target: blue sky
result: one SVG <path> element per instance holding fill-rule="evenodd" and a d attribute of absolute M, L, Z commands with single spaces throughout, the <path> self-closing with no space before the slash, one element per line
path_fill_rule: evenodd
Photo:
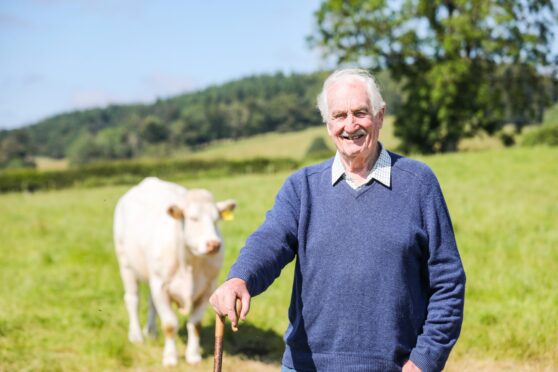
<path fill-rule="evenodd" d="M 313 12 L 319 7 L 320 0 L 291 0 L 269 1 L 256 0 L 154 1 L 130 0 L 5 0 L 0 2 L 0 128 L 10 128 L 30 124 L 54 114 L 84 108 L 105 106 L 109 103 L 151 102 L 158 97 L 166 97 L 243 77 L 252 74 L 282 72 L 308 72 L 328 67 L 321 59 L 318 51 L 310 50 L 305 40 L 314 28 Z"/>

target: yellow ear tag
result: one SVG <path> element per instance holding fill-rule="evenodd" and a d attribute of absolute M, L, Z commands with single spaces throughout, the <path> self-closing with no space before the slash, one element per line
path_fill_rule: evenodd
<path fill-rule="evenodd" d="M 223 210 L 221 213 L 221 218 L 226 221 L 229 221 L 234 220 L 234 214 L 232 210 Z"/>

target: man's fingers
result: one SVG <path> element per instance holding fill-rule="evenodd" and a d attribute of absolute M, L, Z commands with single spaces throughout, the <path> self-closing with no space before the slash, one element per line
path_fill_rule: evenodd
<path fill-rule="evenodd" d="M 236 305 L 236 293 L 232 292 L 233 293 L 230 292 L 225 295 L 225 302 L 226 314 L 229 318 L 234 328 L 238 327 L 237 326 L 238 320 L 235 307 Z"/>
<path fill-rule="evenodd" d="M 221 315 L 219 309 L 218 303 L 218 299 L 215 293 L 213 294 L 212 294 L 209 300 L 209 302 L 214 310 L 217 314 L 217 315 Z"/>
<path fill-rule="evenodd" d="M 229 317 L 234 332 L 238 329 L 238 322 L 245 319 L 250 307 L 250 295 L 243 280 L 239 279 L 233 278 L 220 286 L 210 298 L 209 302 L 210 302 L 217 315 Z"/>
<path fill-rule="evenodd" d="M 242 306 L 242 304 L 239 298 L 236 298 L 235 303 L 235 314 L 237 321 L 237 323 L 235 324 L 233 323 L 231 327 L 234 333 L 238 331 L 238 323 L 240 320 L 240 314 Z"/>
<path fill-rule="evenodd" d="M 237 323 L 238 321 L 234 310 L 231 310 L 227 312 L 227 315 L 229 318 L 230 319 L 233 330 L 233 331 L 237 329 Z"/>
<path fill-rule="evenodd" d="M 241 305 L 240 318 L 241 320 L 245 320 L 248 313 L 250 309 L 250 302 L 251 298 L 249 294 L 246 292 L 242 295 L 241 300 Z"/>
<path fill-rule="evenodd" d="M 226 316 L 227 314 L 223 305 L 223 302 L 221 298 L 215 293 L 211 296 L 209 301 L 217 315 L 220 316 Z"/>

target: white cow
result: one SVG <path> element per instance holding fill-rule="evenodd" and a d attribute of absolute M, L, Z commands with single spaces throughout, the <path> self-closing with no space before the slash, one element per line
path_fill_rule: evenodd
<path fill-rule="evenodd" d="M 129 316 L 129 332 L 128 337 L 131 342 L 143 342 L 138 315 L 138 281 L 148 282 L 150 294 L 148 323 L 145 332 L 156 336 L 156 311 L 159 315 L 165 337 L 163 365 L 175 365 L 177 361 L 175 338 L 178 326 L 178 320 L 171 303 L 176 303 L 181 313 L 190 314 L 187 324 L 188 340 L 185 356 L 188 363 L 198 363 L 201 359 L 199 340 L 200 323 L 223 262 L 223 242 L 216 224 L 218 220 L 229 215 L 236 205 L 233 199 L 215 203 L 210 192 L 202 189 L 188 190 L 176 184 L 151 177 L 144 180 L 121 197 L 115 209 L 114 222 L 114 241 L 125 292 L 124 298 Z"/>

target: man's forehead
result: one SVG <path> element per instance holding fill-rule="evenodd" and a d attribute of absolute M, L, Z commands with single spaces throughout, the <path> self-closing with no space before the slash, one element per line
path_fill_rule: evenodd
<path fill-rule="evenodd" d="M 370 109 L 368 104 L 362 104 L 364 105 L 352 106 L 349 108 L 345 105 L 344 105 L 337 107 L 332 107 L 330 111 L 333 114 L 340 112 L 344 112 L 348 110 L 355 112 L 356 111 L 369 111 Z"/>
<path fill-rule="evenodd" d="M 333 85 L 329 87 L 327 97 L 328 105 L 331 110 L 336 110 L 338 106 L 343 106 L 343 110 L 349 102 L 351 105 L 351 109 L 369 109 L 369 101 L 368 92 L 364 83 L 357 80 L 351 80 L 347 81 L 342 81 L 334 83 Z"/>
<path fill-rule="evenodd" d="M 334 96 L 359 93 L 362 93 L 368 96 L 368 93 L 366 85 L 364 82 L 354 78 L 350 79 L 346 79 L 338 81 L 334 83 L 327 89 L 328 99 Z"/>

